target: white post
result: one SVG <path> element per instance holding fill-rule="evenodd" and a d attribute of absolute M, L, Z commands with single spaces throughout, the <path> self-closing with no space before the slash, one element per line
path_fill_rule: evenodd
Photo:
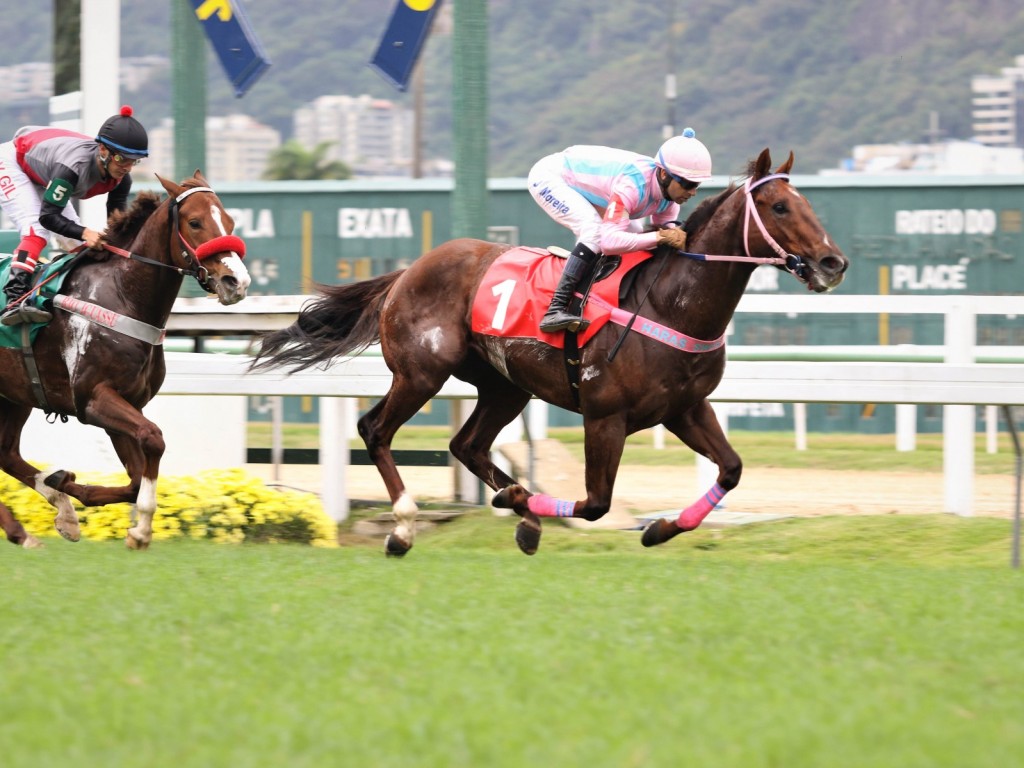
<path fill-rule="evenodd" d="M 448 457 L 454 473 L 454 495 L 456 500 L 472 503 L 479 503 L 479 489 L 481 481 L 466 467 L 452 456 Z M 476 404 L 476 399 L 452 399 L 450 419 L 453 435 L 460 429 L 474 409 Z"/>
<path fill-rule="evenodd" d="M 974 474 L 975 407 L 971 405 L 944 405 L 943 410 L 943 446 L 945 493 L 945 511 L 969 517 L 972 513 Z M 954 297 L 945 315 L 945 362 L 955 364 L 970 364 L 974 362 L 974 347 L 976 336 L 976 316 L 966 297 Z"/>
<path fill-rule="evenodd" d="M 795 449 L 799 451 L 807 451 L 807 407 L 806 403 L 793 403 L 794 428 L 795 436 Z"/>
<path fill-rule="evenodd" d="M 269 397 L 271 409 L 271 451 L 272 479 L 276 482 L 281 481 L 281 467 L 284 462 L 283 431 L 283 397 L 278 396 Z"/>
<path fill-rule="evenodd" d="M 998 406 L 992 405 L 987 405 L 985 409 L 986 441 L 986 447 L 987 453 L 992 454 L 998 453 L 998 430 L 999 410 Z"/>
<path fill-rule="evenodd" d="M 916 448 L 916 429 L 917 407 L 913 404 L 896 404 L 895 408 L 896 426 L 896 450 L 900 452 L 913 452 Z"/>
<path fill-rule="evenodd" d="M 536 398 L 532 398 L 527 407 L 527 421 L 530 438 L 537 441 L 547 439 L 548 433 L 549 405 L 544 401 Z"/>
<path fill-rule="evenodd" d="M 657 424 L 652 428 L 653 448 L 657 450 L 663 450 L 665 446 L 665 427 L 661 424 Z"/>
<path fill-rule="evenodd" d="M 349 518 L 350 506 L 347 491 L 347 473 L 350 460 L 350 453 L 348 441 L 349 423 L 354 405 L 350 398 L 332 397 L 319 397 L 319 415 L 320 437 L 319 444 L 322 485 L 321 499 L 325 512 L 339 523 Z"/>
<path fill-rule="evenodd" d="M 107 118 L 117 113 L 120 106 L 119 100 L 120 20 L 121 0 L 81 0 L 81 42 L 80 75 L 82 93 L 81 112 L 81 132 L 93 137 Z M 106 220 L 106 195 L 100 195 L 78 203 L 79 214 L 83 224 L 93 229 L 104 230 Z"/>

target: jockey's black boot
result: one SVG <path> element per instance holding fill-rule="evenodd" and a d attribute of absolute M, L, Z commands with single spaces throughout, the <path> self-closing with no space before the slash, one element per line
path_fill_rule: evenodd
<path fill-rule="evenodd" d="M 35 307 L 29 299 L 18 300 L 30 291 L 32 286 L 32 273 L 24 270 L 17 270 L 11 269 L 7 283 L 3 290 L 8 303 L 0 318 L 0 324 L 10 326 L 25 323 L 38 323 L 47 322 L 52 318 L 52 314 L 45 310 Z"/>
<path fill-rule="evenodd" d="M 565 330 L 576 331 L 584 329 L 590 324 L 580 316 L 568 312 L 568 307 L 574 295 L 576 287 L 583 275 L 599 256 L 582 243 L 577 243 L 568 259 L 548 309 L 540 323 L 540 330 L 549 333 Z"/>

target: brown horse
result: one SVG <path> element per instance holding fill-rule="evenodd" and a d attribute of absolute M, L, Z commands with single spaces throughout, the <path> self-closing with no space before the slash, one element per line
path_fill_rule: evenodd
<path fill-rule="evenodd" d="M 134 503 L 138 518 L 125 539 L 130 548 L 145 549 L 151 541 L 158 472 L 165 445 L 160 428 L 142 415 L 142 408 L 157 394 L 166 373 L 162 346 L 164 329 L 185 275 L 190 275 L 226 306 L 244 299 L 251 280 L 242 260 L 245 248 L 219 198 L 199 172 L 180 185 L 157 177 L 169 196 L 162 201 L 155 193 L 142 192 L 128 211 L 114 214 L 108 223 L 105 252 L 81 253 L 53 298 L 54 318 L 36 334 L 31 356 L 18 346 L 0 348 L 0 469 L 38 492 L 57 509 L 55 528 L 69 541 L 80 539 L 78 518 L 69 496 L 88 507 L 127 502 Z M 129 477 L 129 485 L 114 487 L 79 484 L 73 472 L 59 470 L 45 475 L 20 455 L 20 435 L 33 407 L 65 419 L 70 415 L 106 431 Z M 28 547 L 40 545 L 1 503 L 0 524 L 10 542 Z"/>
<path fill-rule="evenodd" d="M 573 396 L 562 351 L 535 339 L 497 337 L 473 332 L 470 322 L 473 299 L 486 271 L 508 246 L 460 238 L 446 243 L 417 259 L 409 268 L 350 285 L 320 288 L 320 297 L 301 311 L 293 326 L 265 335 L 253 367 L 307 368 L 358 352 L 378 340 L 394 379 L 388 394 L 359 421 L 359 431 L 390 495 L 397 524 L 385 543 L 387 554 L 403 555 L 412 547 L 417 507 L 399 475 L 390 448 L 394 435 L 453 375 L 478 387 L 475 411 L 450 442 L 450 452 L 497 493 L 492 503 L 521 515 L 515 537 L 522 551 L 532 555 L 540 544 L 541 516 L 572 516 L 595 521 L 608 511 L 626 436 L 659 423 L 720 468 L 715 486 L 672 521 L 661 520 L 644 531 L 643 544 L 651 547 L 697 526 L 718 501 L 739 483 L 742 463 L 726 438 L 707 399 L 724 376 L 725 347 L 694 354 L 630 333 L 614 355 L 621 329 L 606 324 L 581 351 L 578 400 Z M 702 202 L 686 222 L 691 259 L 661 249 L 637 268 L 636 278 L 621 300 L 621 308 L 700 339 L 721 339 L 757 263 L 772 263 L 789 271 L 816 293 L 831 290 L 841 283 L 849 262 L 819 222 L 808 201 L 789 182 L 793 154 L 772 174 L 768 148 L 749 166 L 747 181 Z M 523 410 L 532 395 L 584 416 L 586 499 L 567 502 L 528 491 L 491 462 L 489 449 L 500 430 Z"/>

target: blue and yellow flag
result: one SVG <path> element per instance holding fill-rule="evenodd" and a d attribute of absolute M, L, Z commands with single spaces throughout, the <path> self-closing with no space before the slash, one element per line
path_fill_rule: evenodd
<path fill-rule="evenodd" d="M 228 78 L 234 88 L 236 96 L 241 97 L 264 71 L 270 66 L 269 62 L 239 0 L 191 0 L 196 16 L 215 51 Z"/>
<path fill-rule="evenodd" d="M 410 76 L 442 0 L 398 0 L 389 23 L 370 65 L 401 91 L 406 90 Z"/>

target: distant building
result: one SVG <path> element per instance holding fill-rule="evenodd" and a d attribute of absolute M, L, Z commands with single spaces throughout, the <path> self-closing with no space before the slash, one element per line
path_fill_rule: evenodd
<path fill-rule="evenodd" d="M 23 64 L 0 67 L 0 100 L 6 104 L 16 104 L 48 99 L 53 94 L 53 65 L 49 62 L 29 62 Z"/>
<path fill-rule="evenodd" d="M 223 117 L 207 117 L 205 122 L 206 132 L 206 166 L 200 169 L 211 184 L 226 182 L 259 180 L 266 169 L 270 154 L 281 146 L 281 137 L 278 131 L 257 121 L 248 115 L 236 114 Z M 155 172 L 165 177 L 174 179 L 174 121 L 166 117 L 160 125 L 148 130 L 150 155 L 141 167 L 149 174 Z"/>
<path fill-rule="evenodd" d="M 951 140 L 932 143 L 906 143 L 859 145 L 854 147 L 852 157 L 847 159 L 840 171 L 823 171 L 824 175 L 844 172 L 874 174 L 915 173 L 942 175 L 1015 175 L 1024 174 L 1024 149 L 1017 147 L 990 147 L 974 141 Z"/>
<path fill-rule="evenodd" d="M 411 175 L 413 136 L 413 112 L 397 103 L 363 94 L 359 96 L 339 95 L 324 95 L 294 112 L 294 138 L 307 149 L 312 149 L 322 142 L 329 142 L 327 159 L 345 162 L 356 175 L 384 175 L 407 176 Z"/>
<path fill-rule="evenodd" d="M 53 64 L 49 62 L 29 62 L 21 64 L 0 67 L 0 102 L 11 104 L 44 100 L 53 95 Z M 136 92 L 147 83 L 154 73 L 170 68 L 169 59 L 162 56 L 122 57 L 119 67 L 119 79 L 121 87 L 128 92 Z"/>
<path fill-rule="evenodd" d="M 1002 68 L 1000 76 L 979 75 L 972 78 L 972 130 L 976 141 L 991 147 L 1024 147 L 1024 55 L 1015 57 L 1015 66 Z"/>

